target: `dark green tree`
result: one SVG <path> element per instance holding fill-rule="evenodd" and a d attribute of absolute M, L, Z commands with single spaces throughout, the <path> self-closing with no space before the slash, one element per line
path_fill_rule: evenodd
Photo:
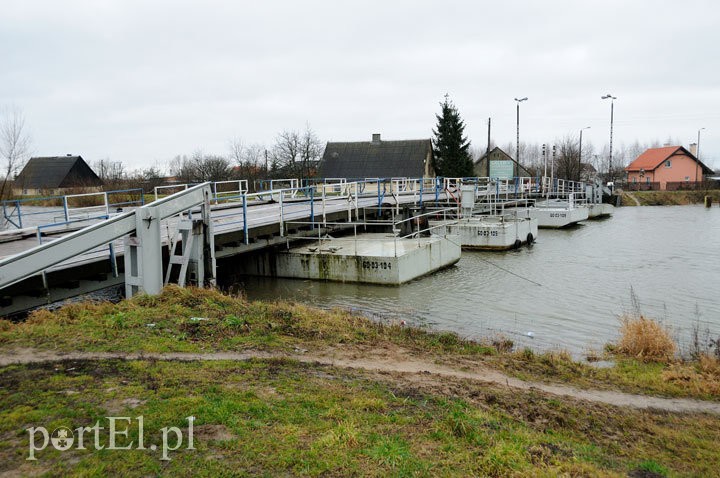
<path fill-rule="evenodd" d="M 450 177 L 464 177 L 473 176 L 473 164 L 469 152 L 470 143 L 467 137 L 463 136 L 465 125 L 459 114 L 457 109 L 446 93 L 444 102 L 440 103 L 441 109 L 441 115 L 436 115 L 437 125 L 433 132 L 433 167 L 437 176 Z"/>

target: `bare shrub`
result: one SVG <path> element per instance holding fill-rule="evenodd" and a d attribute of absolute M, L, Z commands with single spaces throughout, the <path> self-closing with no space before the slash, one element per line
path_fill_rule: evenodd
<path fill-rule="evenodd" d="M 671 331 L 660 323 L 652 319 L 646 318 L 642 315 L 638 316 L 625 315 L 621 318 L 620 339 L 616 351 L 621 354 L 637 358 L 645 361 L 668 362 L 673 359 L 677 350 L 677 346 L 671 335 Z"/>

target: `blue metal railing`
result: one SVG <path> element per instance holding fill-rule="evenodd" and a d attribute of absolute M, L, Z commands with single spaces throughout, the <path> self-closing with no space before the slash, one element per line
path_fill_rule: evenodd
<path fill-rule="evenodd" d="M 28 226 L 31 218 L 45 216 L 41 225 L 50 224 L 58 225 L 57 217 L 61 216 L 64 222 L 70 221 L 73 211 L 93 209 L 103 207 L 106 213 L 115 208 L 126 207 L 138 207 L 145 204 L 143 190 L 139 188 L 116 190 L 104 192 L 59 196 L 50 196 L 8 200 L 2 201 L 3 222 L 10 224 L 16 228 L 21 229 Z M 90 196 L 99 196 L 100 204 L 89 206 L 72 206 L 72 199 Z M 131 196 L 137 195 L 137 199 L 111 201 L 111 196 L 126 195 Z M 30 208 L 41 208 L 39 211 Z"/>

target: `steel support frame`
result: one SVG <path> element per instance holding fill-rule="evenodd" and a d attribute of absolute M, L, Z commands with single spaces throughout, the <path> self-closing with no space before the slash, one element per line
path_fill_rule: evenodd
<path fill-rule="evenodd" d="M 160 231 L 160 221 L 176 215 L 202 204 L 203 238 L 202 245 L 205 276 L 204 285 L 213 285 L 215 281 L 215 260 L 213 236 L 209 205 L 212 194 L 211 183 L 204 183 L 99 223 L 69 234 L 51 242 L 43 244 L 0 261 L 0 289 L 38 273 L 99 246 L 107 244 L 122 237 L 131 235 L 126 241 L 125 263 L 126 267 L 126 279 L 130 285 L 130 293 L 140 291 L 154 295 L 161 291 L 163 283 L 162 245 Z"/>

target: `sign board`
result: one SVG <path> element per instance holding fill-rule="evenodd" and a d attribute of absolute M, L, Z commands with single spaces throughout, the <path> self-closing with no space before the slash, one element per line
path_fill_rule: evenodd
<path fill-rule="evenodd" d="M 514 162 L 510 160 L 490 160 L 489 165 L 489 178 L 509 179 L 514 177 Z"/>

